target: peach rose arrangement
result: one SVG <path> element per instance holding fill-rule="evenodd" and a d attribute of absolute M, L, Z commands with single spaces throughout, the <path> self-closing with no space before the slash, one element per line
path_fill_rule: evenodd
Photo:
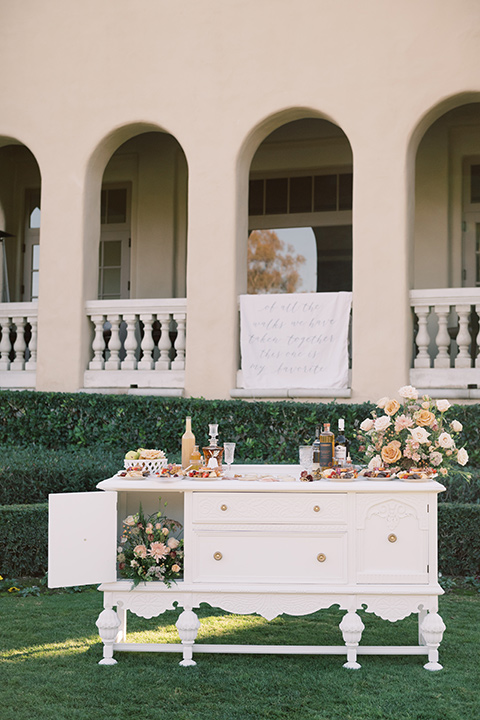
<path fill-rule="evenodd" d="M 411 386 L 404 386 L 398 391 L 401 401 L 384 397 L 378 401 L 377 407 L 383 414 L 375 411 L 361 423 L 359 436 L 360 448 L 365 454 L 365 459 L 370 469 L 381 467 L 396 467 L 408 470 L 413 467 L 420 468 L 433 468 L 445 476 L 453 463 L 464 467 L 468 461 L 468 453 L 464 447 L 457 448 L 457 439 L 463 428 L 461 423 L 456 420 L 446 423 L 444 414 L 450 407 L 448 400 L 433 400 L 427 396 L 419 398 L 417 390 Z"/>
<path fill-rule="evenodd" d="M 123 522 L 123 529 L 117 550 L 117 559 L 119 572 L 122 577 L 133 580 L 135 587 L 139 582 L 162 581 L 170 588 L 171 583 L 182 576 L 184 555 L 183 540 L 177 537 L 182 527 L 177 521 L 166 518 L 161 511 L 145 517 L 141 504 L 139 512 L 126 518 Z"/>

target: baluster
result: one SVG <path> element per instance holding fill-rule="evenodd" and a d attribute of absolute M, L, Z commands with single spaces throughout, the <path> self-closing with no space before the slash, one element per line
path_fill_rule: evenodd
<path fill-rule="evenodd" d="M 457 305 L 455 308 L 459 318 L 459 330 L 456 340 L 459 351 L 455 361 L 455 368 L 467 368 L 471 367 L 471 359 L 469 351 L 469 348 L 471 340 L 468 328 L 468 321 L 471 310 L 471 305 Z"/>
<path fill-rule="evenodd" d="M 91 320 L 94 325 L 95 329 L 94 339 L 92 343 L 92 349 L 94 353 L 94 356 L 89 364 L 89 370 L 104 370 L 104 364 L 103 353 L 105 348 L 105 344 L 103 335 L 104 317 L 103 315 L 92 315 Z"/>
<path fill-rule="evenodd" d="M 174 319 L 177 325 L 177 336 L 174 345 L 176 352 L 176 356 L 171 365 L 172 370 L 185 370 L 185 365 L 186 327 L 186 314 L 184 313 L 174 314 Z"/>
<path fill-rule="evenodd" d="M 143 352 L 143 357 L 138 363 L 138 369 L 147 370 L 152 370 L 154 367 L 154 363 L 152 355 L 152 352 L 155 346 L 152 333 L 153 328 L 152 327 L 154 319 L 153 314 L 141 314 L 140 319 L 144 325 L 144 335 L 141 344 L 141 348 Z"/>
<path fill-rule="evenodd" d="M 137 361 L 135 354 L 137 348 L 136 329 L 136 314 L 124 314 L 123 319 L 126 324 L 126 338 L 124 344 L 126 355 L 125 359 L 121 363 L 121 370 L 135 370 L 137 367 Z"/>
<path fill-rule="evenodd" d="M 28 347 L 29 351 L 29 358 L 26 364 L 26 368 L 29 370 L 36 370 L 37 360 L 37 316 L 33 317 L 28 317 L 27 320 L 31 327 L 31 335 Z"/>
<path fill-rule="evenodd" d="M 414 368 L 430 368 L 430 356 L 428 352 L 428 347 L 430 339 L 427 327 L 427 322 L 430 309 L 428 306 L 415 306 L 414 311 L 418 318 L 418 331 L 415 340 L 418 349 L 418 353 L 414 361 Z"/>
<path fill-rule="evenodd" d="M 157 314 L 157 319 L 161 325 L 161 336 L 158 345 L 160 356 L 155 365 L 155 370 L 170 370 L 170 363 L 169 352 L 171 347 L 171 343 L 169 335 L 169 331 L 170 315 L 167 313 Z"/>
<path fill-rule="evenodd" d="M 475 363 L 474 363 L 476 368 L 480 367 L 480 322 L 479 323 L 479 331 L 477 335 L 476 341 L 477 355 L 476 353 Z M 480 321 L 480 305 L 476 305 L 475 308 Z"/>
<path fill-rule="evenodd" d="M 119 314 L 109 315 L 108 314 L 107 319 L 111 327 L 111 336 L 108 344 L 109 356 L 105 363 L 105 370 L 119 370 L 121 364 L 119 354 L 121 347 L 120 334 L 120 326 L 121 322 Z"/>
<path fill-rule="evenodd" d="M 10 318 L 5 318 L 2 322 L 2 338 L 0 342 L 0 370 L 10 370 L 10 360 L 9 356 L 11 348 L 10 335 Z"/>
<path fill-rule="evenodd" d="M 450 336 L 448 332 L 448 317 L 450 309 L 449 305 L 441 305 L 439 306 L 435 306 L 435 311 L 438 317 L 438 321 L 439 327 L 436 338 L 436 342 L 438 349 L 438 354 L 434 361 L 434 368 L 450 368 L 450 359 L 448 351 L 450 344 Z"/>
<path fill-rule="evenodd" d="M 12 320 L 16 327 L 16 338 L 13 349 L 15 357 L 10 367 L 11 370 L 25 370 L 25 354 L 26 346 L 24 334 L 25 334 L 25 319 L 22 317 L 13 317 Z"/>

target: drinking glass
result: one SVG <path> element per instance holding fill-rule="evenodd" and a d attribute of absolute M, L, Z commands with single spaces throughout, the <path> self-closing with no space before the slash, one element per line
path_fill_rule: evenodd
<path fill-rule="evenodd" d="M 224 460 L 228 467 L 227 473 L 229 477 L 231 474 L 231 466 L 233 462 L 236 444 L 233 442 L 224 442 Z"/>
<path fill-rule="evenodd" d="M 299 446 L 299 460 L 300 464 L 305 471 L 310 471 L 313 463 L 313 448 L 310 444 L 306 446 Z"/>

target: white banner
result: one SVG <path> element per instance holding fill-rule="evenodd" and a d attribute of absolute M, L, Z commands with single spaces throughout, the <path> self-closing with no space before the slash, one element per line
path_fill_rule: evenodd
<path fill-rule="evenodd" d="M 348 387 L 348 332 L 352 293 L 348 292 L 322 293 L 240 295 L 241 331 L 241 348 L 243 383 L 244 389 L 304 388 L 315 389 Z"/>

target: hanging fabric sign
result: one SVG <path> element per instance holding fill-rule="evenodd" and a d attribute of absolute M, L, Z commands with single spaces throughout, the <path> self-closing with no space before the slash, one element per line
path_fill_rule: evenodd
<path fill-rule="evenodd" d="M 241 349 L 243 381 L 244 389 L 274 389 L 293 388 L 312 389 L 345 388 L 348 384 L 348 335 L 352 293 L 348 292 L 322 293 L 240 295 Z"/>

